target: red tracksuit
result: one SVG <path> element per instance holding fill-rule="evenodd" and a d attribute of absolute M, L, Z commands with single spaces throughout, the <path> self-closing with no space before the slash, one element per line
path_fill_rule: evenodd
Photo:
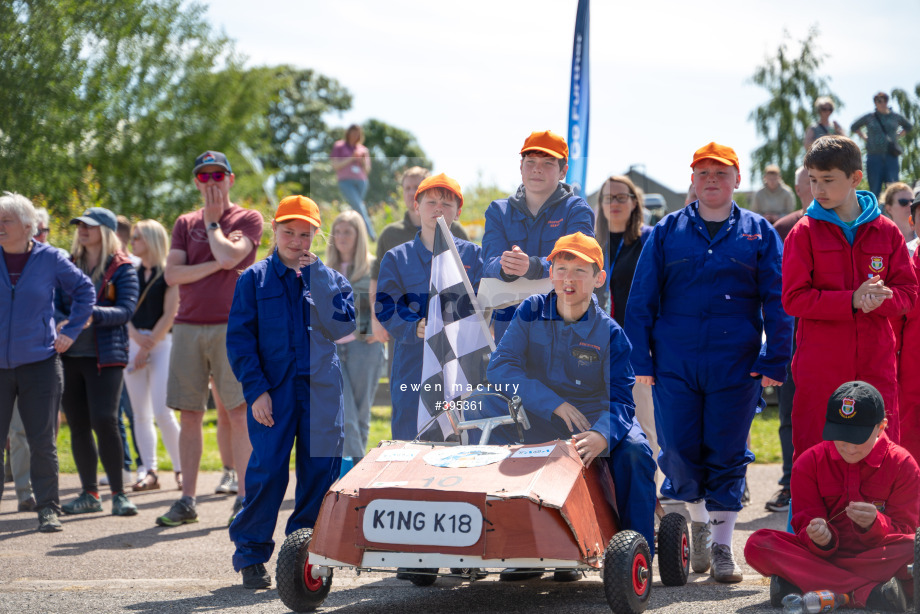
<path fill-rule="evenodd" d="M 913 309 L 907 314 L 902 330 L 898 370 L 899 398 L 900 444 L 914 456 L 915 460 L 920 458 L 920 301 L 916 301 Z M 920 249 L 914 255 L 912 262 L 916 272 L 920 275 Z"/>
<path fill-rule="evenodd" d="M 745 547 L 745 557 L 748 564 L 765 576 L 779 575 L 804 591 L 827 589 L 839 593 L 854 593 L 855 604 L 862 607 L 873 587 L 894 577 L 911 579 L 905 565 L 913 561 L 915 529 L 920 521 L 920 469 L 907 451 L 891 441 L 883 433 L 869 455 L 860 462 L 851 464 L 844 461 L 832 441 L 824 441 L 805 451 L 793 465 L 791 482 L 792 498 L 792 524 L 795 534 L 763 528 L 750 536 Z M 873 502 L 879 510 L 874 524 L 865 532 L 843 513 L 833 518 L 852 501 Z M 832 542 L 828 551 L 818 547 L 807 534 L 806 527 L 813 518 L 831 519 Z"/>
<path fill-rule="evenodd" d="M 838 386 L 848 381 L 863 380 L 875 386 L 882 394 L 889 420 L 888 433 L 893 442 L 899 441 L 896 339 L 888 318 L 906 313 L 917 299 L 917 283 L 902 234 L 894 223 L 882 216 L 859 226 L 852 247 L 838 226 L 806 216 L 793 227 L 784 244 L 782 302 L 787 313 L 799 319 L 796 335 L 796 351 L 792 365 L 793 378 L 797 385 L 793 402 L 792 425 L 794 460 L 810 447 L 822 441 L 827 401 Z M 854 291 L 871 275 L 879 275 L 895 295 L 869 314 L 852 310 L 852 299 Z"/>

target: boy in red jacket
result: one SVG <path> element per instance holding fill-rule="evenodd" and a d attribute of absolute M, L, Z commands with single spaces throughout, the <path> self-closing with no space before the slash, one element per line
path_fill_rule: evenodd
<path fill-rule="evenodd" d="M 803 452 L 793 466 L 791 484 L 794 534 L 763 528 L 752 534 L 745 547 L 745 561 L 761 574 L 771 577 L 770 596 L 772 605 L 777 608 L 786 594 L 825 589 L 849 595 L 853 605 L 873 610 L 905 612 L 907 608 L 905 589 L 899 581 L 912 578 L 905 566 L 913 561 L 915 528 L 920 520 L 920 469 L 907 451 L 889 440 L 884 431 L 888 423 L 881 394 L 876 388 L 864 382 L 854 381 L 841 385 L 828 400 L 822 442 Z"/>
<path fill-rule="evenodd" d="M 821 408 L 840 383 L 857 379 L 869 382 L 881 392 L 888 414 L 890 439 L 899 442 L 896 369 L 896 339 L 888 318 L 908 312 L 917 298 L 917 283 L 900 229 L 881 214 L 874 194 L 856 189 L 862 179 L 860 148 L 850 138 L 829 135 L 817 140 L 804 159 L 814 198 L 803 217 L 790 232 L 784 244 L 782 302 L 787 314 L 799 318 L 796 336 L 797 348 L 792 365 L 794 381 L 803 383 L 795 392 L 792 415 L 794 460 L 820 441 L 823 425 Z"/>

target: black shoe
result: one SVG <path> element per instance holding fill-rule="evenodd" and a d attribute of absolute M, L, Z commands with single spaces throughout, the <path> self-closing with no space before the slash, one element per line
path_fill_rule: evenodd
<path fill-rule="evenodd" d="M 765 505 L 765 510 L 773 512 L 781 512 L 788 511 L 791 503 L 791 491 L 787 486 L 777 491 L 773 497 Z"/>
<path fill-rule="evenodd" d="M 898 579 L 893 578 L 888 581 L 877 585 L 873 588 L 868 597 L 866 603 L 866 609 L 873 610 L 879 610 L 887 612 L 907 612 L 907 599 L 904 591 Z"/>
<path fill-rule="evenodd" d="M 558 582 L 571 582 L 579 580 L 581 578 L 581 574 L 577 570 L 571 569 L 562 569 L 554 571 L 553 581 Z"/>
<path fill-rule="evenodd" d="M 249 566 L 242 569 L 243 587 L 249 589 L 262 589 L 269 588 L 271 584 L 271 579 L 263 563 L 258 563 Z"/>
<path fill-rule="evenodd" d="M 36 510 L 37 504 L 34 496 L 31 496 L 25 500 L 18 503 L 18 512 L 31 512 Z"/>
<path fill-rule="evenodd" d="M 499 577 L 501 581 L 519 581 L 537 578 L 541 577 L 544 573 L 544 569 L 530 568 L 509 568 L 500 572 Z"/>
<path fill-rule="evenodd" d="M 775 608 L 782 607 L 782 601 L 787 595 L 792 594 L 803 595 L 802 590 L 790 582 L 779 576 L 771 576 L 769 592 L 771 606 Z"/>
<path fill-rule="evenodd" d="M 63 528 L 53 508 L 49 507 L 45 507 L 38 511 L 39 524 L 38 529 L 39 531 L 48 533 L 53 532 L 59 532 L 63 530 Z"/>

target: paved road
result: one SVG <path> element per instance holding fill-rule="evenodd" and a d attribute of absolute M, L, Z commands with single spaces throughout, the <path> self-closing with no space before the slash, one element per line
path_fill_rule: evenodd
<path fill-rule="evenodd" d="M 173 489 L 132 495 L 141 512 L 135 518 L 110 517 L 108 496 L 104 500 L 105 513 L 63 518 L 64 532 L 57 534 L 38 534 L 36 515 L 15 513 L 15 497 L 8 489 L 0 502 L 0 613 L 74 613 L 287 612 L 274 589 L 253 592 L 243 589 L 230 563 L 233 547 L 227 536 L 226 523 L 233 502 L 228 496 L 208 494 L 199 498 L 200 523 L 174 528 L 156 527 L 154 521 L 179 494 Z M 593 574 L 577 582 L 562 585 L 545 580 L 510 583 L 498 582 L 495 576 L 471 584 L 443 577 L 433 587 L 419 588 L 384 574 L 360 574 L 347 569 L 336 573 L 331 594 L 320 611 L 351 613 L 422 613 L 519 612 L 524 611 L 609 612 L 599 575 Z M 659 614 L 767 613 L 779 611 L 769 607 L 766 581 L 744 564 L 745 581 L 736 585 L 717 585 L 706 576 L 693 574 L 687 586 L 672 588 L 655 582 L 648 612 Z M 774 493 L 781 468 L 775 465 L 751 465 L 749 472 L 753 501 L 740 515 L 733 548 L 740 556 L 746 536 L 759 527 L 785 527 L 786 515 L 764 512 L 764 502 Z M 66 501 L 77 495 L 80 483 L 74 474 L 61 477 L 61 500 Z M 207 473 L 201 477 L 200 492 L 212 493 L 220 475 Z M 284 519 L 293 507 L 293 491 L 290 487 L 280 515 Z M 279 523 L 275 538 L 279 545 L 283 540 L 283 523 Z M 173 487 L 171 476 L 165 475 L 163 487 Z M 274 558 L 267 567 L 274 574 Z"/>

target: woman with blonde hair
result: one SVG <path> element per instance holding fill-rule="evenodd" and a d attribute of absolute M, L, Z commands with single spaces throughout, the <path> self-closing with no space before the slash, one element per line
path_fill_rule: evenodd
<path fill-rule="evenodd" d="M 345 430 L 344 456 L 352 458 L 356 464 L 365 454 L 369 435 L 370 411 L 385 361 L 384 346 L 374 338 L 371 326 L 371 314 L 374 302 L 369 295 L 370 271 L 375 259 L 368 249 L 368 238 L 361 215 L 354 211 L 344 211 L 333 220 L 330 240 L 327 245 L 325 262 L 327 266 L 336 270 L 348 279 L 353 290 L 357 327 L 355 333 L 337 341 L 337 350 L 342 368 L 343 382 Z"/>
<path fill-rule="evenodd" d="M 136 270 L 138 278 L 140 295 L 133 315 L 127 326 L 129 338 L 129 357 L 125 375 L 125 382 L 134 412 L 134 435 L 145 466 L 138 469 L 139 479 L 131 488 L 135 491 L 160 489 L 157 471 L 157 435 L 154 419 L 162 432 L 164 445 L 171 458 L 178 482 L 181 471 L 179 451 L 179 425 L 173 412 L 166 404 L 166 390 L 172 341 L 171 328 L 179 306 L 179 286 L 168 286 L 163 275 L 169 246 L 169 237 L 165 228 L 156 220 L 142 220 L 135 224 L 131 235 L 132 251 L 141 261 Z"/>
<path fill-rule="evenodd" d="M 112 497 L 112 515 L 128 516 L 137 514 L 137 508 L 125 495 L 123 472 L 123 448 L 117 422 L 119 402 L 123 381 L 123 370 L 128 362 L 128 341 L 127 324 L 133 314 L 138 296 L 137 275 L 116 234 L 117 218 L 109 209 L 93 207 L 70 223 L 79 226 L 74 235 L 71 259 L 90 278 L 96 290 L 96 301 L 90 321 L 62 357 L 64 376 L 63 408 L 70 428 L 74 460 L 80 476 L 82 491 L 78 498 L 61 506 L 65 514 L 78 514 L 102 511 L 97 478 L 97 465 L 100 459 L 109 480 Z M 71 298 L 65 293 L 56 293 L 55 302 L 57 327 L 66 326 L 71 310 Z"/>
<path fill-rule="evenodd" d="M 884 212 L 898 227 L 904 236 L 906 242 L 910 242 L 916 238 L 910 214 L 910 206 L 914 199 L 913 190 L 906 182 L 893 182 L 888 185 L 879 200 Z"/>

